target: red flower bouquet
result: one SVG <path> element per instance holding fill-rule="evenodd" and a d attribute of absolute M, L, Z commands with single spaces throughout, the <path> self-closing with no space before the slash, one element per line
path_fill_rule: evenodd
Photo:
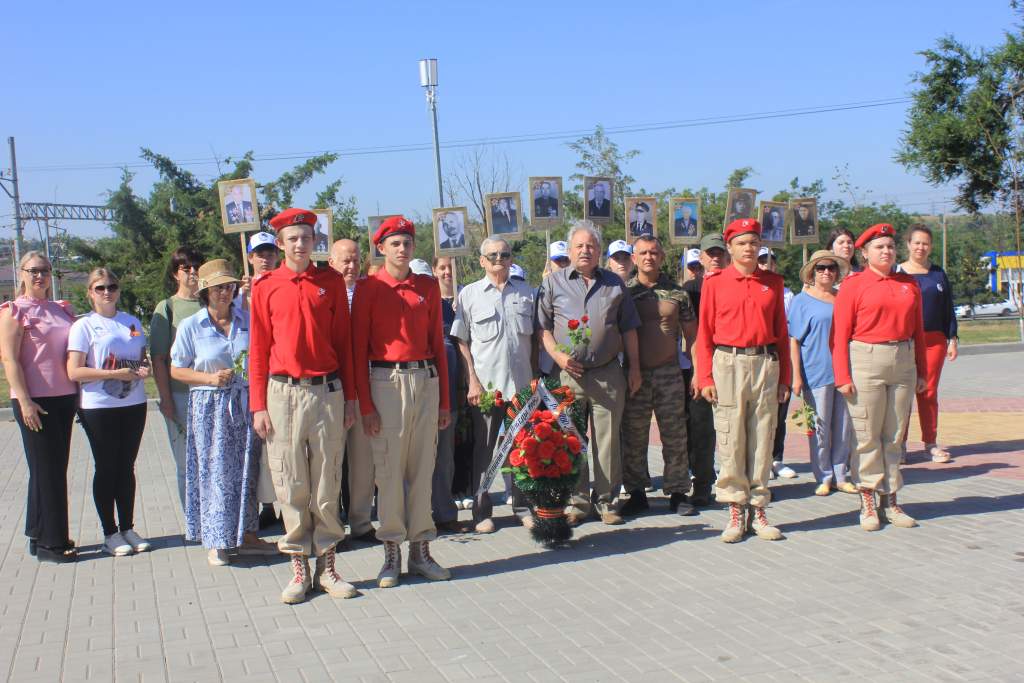
<path fill-rule="evenodd" d="M 592 332 L 589 326 L 589 317 L 584 315 L 579 319 L 572 319 L 567 322 L 568 334 L 571 344 L 558 344 L 557 349 L 569 355 L 573 355 L 576 350 L 587 345 L 592 336 Z"/>
<path fill-rule="evenodd" d="M 511 474 L 518 488 L 532 503 L 534 523 L 531 533 L 535 540 L 549 546 L 561 544 L 570 539 L 572 532 L 565 519 L 564 508 L 576 486 L 579 475 L 579 466 L 585 456 L 585 445 L 579 434 L 585 433 L 585 423 L 572 392 L 552 378 L 546 378 L 543 392 L 558 405 L 553 409 L 541 401 L 533 400 L 534 394 L 539 390 L 537 381 L 509 401 L 505 424 L 508 438 L 513 439 L 507 465 L 502 471 Z M 530 407 L 532 399 L 536 406 L 527 415 L 523 412 Z M 509 430 L 517 428 L 513 435 Z"/>

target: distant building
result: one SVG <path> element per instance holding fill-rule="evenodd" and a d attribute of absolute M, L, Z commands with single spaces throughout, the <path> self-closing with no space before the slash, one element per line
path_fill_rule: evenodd
<path fill-rule="evenodd" d="M 1018 297 L 1021 291 L 1024 274 L 1024 252 L 1009 251 L 1005 252 L 989 251 L 982 256 L 982 260 L 987 262 L 989 273 L 989 290 L 1010 296 L 1011 289 L 1015 289 Z"/>

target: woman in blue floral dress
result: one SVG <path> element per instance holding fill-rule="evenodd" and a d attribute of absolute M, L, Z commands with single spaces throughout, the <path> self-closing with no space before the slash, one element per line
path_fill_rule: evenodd
<path fill-rule="evenodd" d="M 171 377 L 190 386 L 186 444 L 186 539 L 201 542 L 209 551 L 208 560 L 211 565 L 222 566 L 229 563 L 229 550 L 242 554 L 277 554 L 276 546 L 262 541 L 255 534 L 258 527 L 258 507 L 256 493 L 261 443 L 253 430 L 248 404 L 247 360 L 249 341 L 249 313 L 232 304 L 239 279 L 230 272 L 226 260 L 218 259 L 203 264 L 199 270 L 199 298 L 204 308 L 180 323 L 171 352 Z"/>

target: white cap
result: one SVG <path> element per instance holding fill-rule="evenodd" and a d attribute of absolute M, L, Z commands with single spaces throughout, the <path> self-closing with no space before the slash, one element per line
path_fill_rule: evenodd
<path fill-rule="evenodd" d="M 276 239 L 274 235 L 266 232 L 257 232 L 250 237 L 247 250 L 248 253 L 252 253 L 254 250 L 263 246 L 272 246 L 276 248 Z"/>
<path fill-rule="evenodd" d="M 686 251 L 684 264 L 688 266 L 694 263 L 699 263 L 700 259 L 701 251 L 696 248 L 692 248 Z"/>
<path fill-rule="evenodd" d="M 411 271 L 416 274 L 433 276 L 433 272 L 429 263 L 421 259 L 412 259 L 409 264 Z"/>
<path fill-rule="evenodd" d="M 759 259 L 764 256 L 769 256 L 776 259 L 773 250 L 766 246 L 763 246 L 759 249 L 758 256 Z"/>
<path fill-rule="evenodd" d="M 519 265 L 513 263 L 509 268 L 509 277 L 515 277 L 526 281 L 526 273 L 524 269 Z"/>
<path fill-rule="evenodd" d="M 615 240 L 610 244 L 607 252 L 607 256 L 610 257 L 618 253 L 623 252 L 629 254 L 633 254 L 633 247 L 624 240 Z"/>
<path fill-rule="evenodd" d="M 554 241 L 549 246 L 549 258 L 553 260 L 561 258 L 569 258 L 568 244 L 564 241 Z"/>

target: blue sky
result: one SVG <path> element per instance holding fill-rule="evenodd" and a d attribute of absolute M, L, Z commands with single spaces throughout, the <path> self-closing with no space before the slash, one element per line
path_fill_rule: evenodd
<path fill-rule="evenodd" d="M 13 3 L 4 11 L 6 54 L 14 57 L 0 82 L 0 134 L 16 136 L 24 201 L 101 203 L 120 178 L 116 168 L 75 169 L 68 166 L 136 163 L 143 145 L 176 159 L 210 159 L 254 151 L 258 156 L 431 142 L 430 119 L 418 80 L 417 59 L 438 57 L 441 141 L 620 126 L 903 97 L 924 60 L 916 54 L 947 32 L 976 47 L 996 45 L 1014 20 L 1006 0 L 883 2 L 443 2 L 439 2 Z M 929 186 L 891 161 L 906 114 L 901 105 L 791 118 L 613 135 L 622 148 L 642 151 L 627 167 L 640 188 L 721 187 L 732 168 L 750 165 L 756 170 L 749 184 L 772 194 L 796 175 L 806 181 L 821 177 L 835 194 L 834 167 L 848 163 L 851 180 L 877 200 L 891 199 L 911 210 L 927 212 L 953 191 Z M 341 158 L 298 202 L 312 200 L 313 190 L 340 176 L 365 217 L 380 212 L 427 216 L 437 199 L 431 150 Z M 500 145 L 521 175 L 570 175 L 575 159 L 562 140 Z M 254 169 L 258 180 L 272 179 L 295 162 L 262 161 Z M 211 161 L 186 166 L 204 180 L 216 176 L 216 166 Z M 139 168 L 134 187 L 146 196 L 155 174 Z M 103 226 L 81 223 L 65 226 L 81 234 L 99 234 Z M 2 197 L 0 227 L 12 223 L 10 202 Z M 442 161 L 452 161 L 461 150 L 442 150 Z M 4 143 L 0 165 L 9 165 Z"/>

